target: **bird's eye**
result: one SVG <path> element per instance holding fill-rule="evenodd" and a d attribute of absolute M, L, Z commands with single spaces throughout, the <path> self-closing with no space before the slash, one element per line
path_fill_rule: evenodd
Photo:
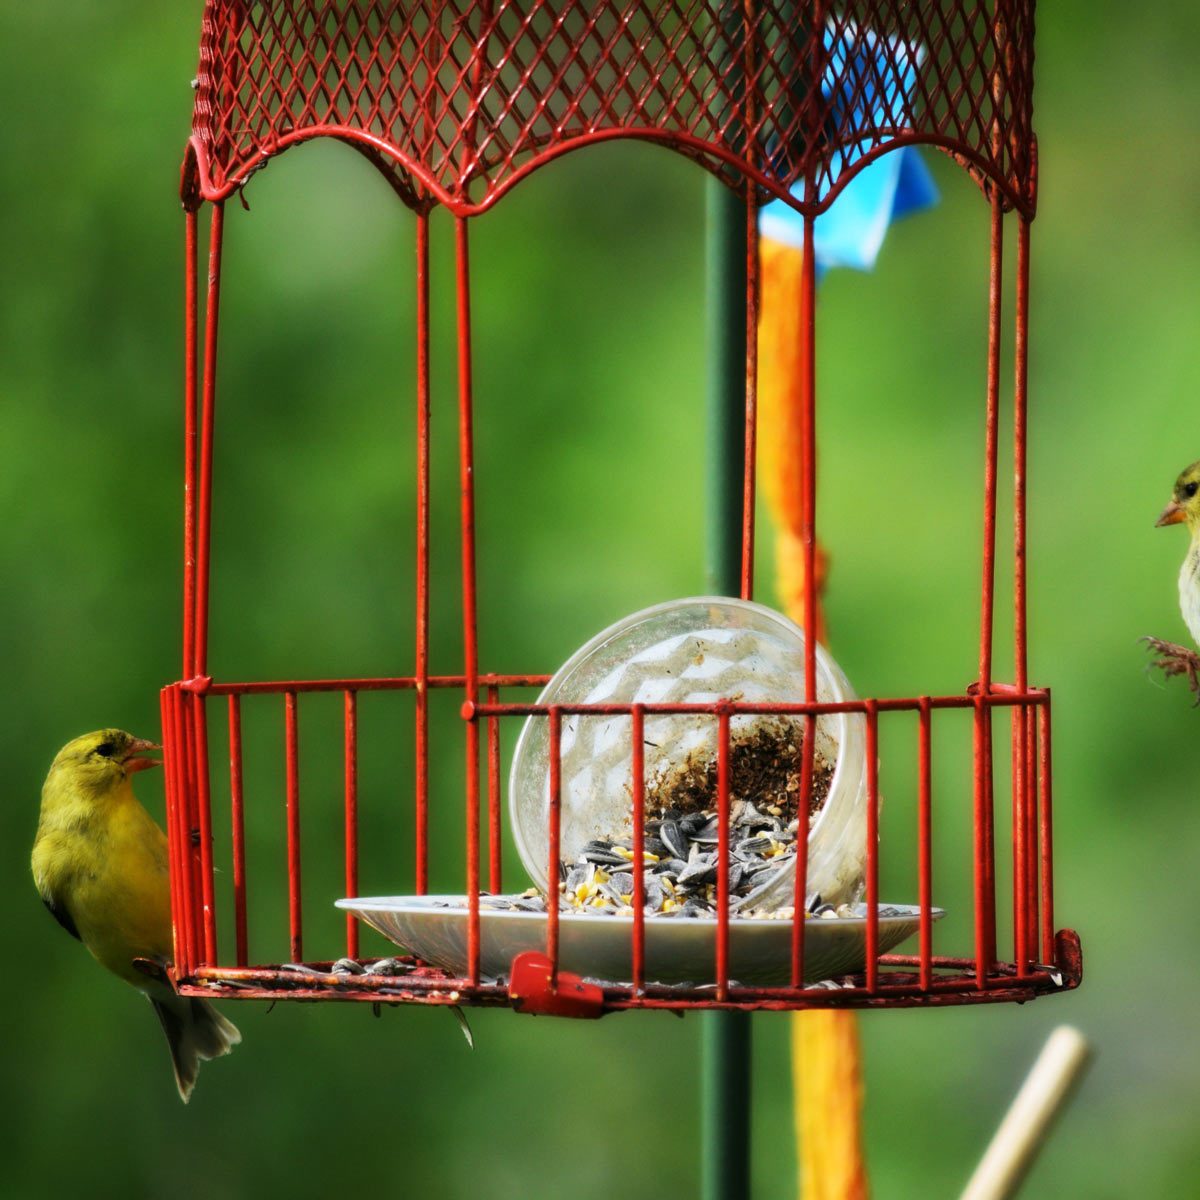
<path fill-rule="evenodd" d="M 1182 493 L 1185 498 L 1190 499 L 1194 497 L 1200 487 L 1200 483 L 1193 481 L 1185 485 L 1182 489 Z"/>
<path fill-rule="evenodd" d="M 105 741 L 95 748 L 95 753 L 103 757 L 111 757 L 115 749 L 114 744 L 110 741 Z"/>

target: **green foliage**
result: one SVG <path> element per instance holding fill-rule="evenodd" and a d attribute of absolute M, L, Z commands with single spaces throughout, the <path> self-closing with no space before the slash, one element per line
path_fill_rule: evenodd
<path fill-rule="evenodd" d="M 474 1055 L 445 1013 L 332 1006 L 237 1007 L 246 1042 L 231 1059 L 206 1067 L 190 1109 L 177 1104 L 159 1031 L 140 1000 L 88 961 L 41 910 L 26 866 L 42 775 L 60 743 L 101 724 L 154 732 L 159 685 L 178 676 L 183 224 L 173 192 L 189 111 L 199 4 L 85 3 L 9 6 L 0 20 L 0 65 L 11 118 L 0 129 L 6 291 L 0 314 L 3 725 L 9 796 L 0 813 L 4 866 L 8 1118 L 0 1128 L 8 1194 L 138 1195 L 304 1196 L 384 1181 L 398 1193 L 540 1197 L 558 1180 L 577 1198 L 697 1191 L 698 1021 L 642 1015 L 580 1025 L 478 1012 Z M 1184 2 L 1110 12 L 1071 2 L 1038 14 L 1042 205 L 1034 230 L 1030 580 L 1033 680 L 1054 687 L 1059 918 L 1082 931 L 1089 978 L 1074 998 L 1010 1008 L 866 1015 L 869 1155 L 878 1196 L 950 1195 L 963 1179 L 1049 1027 L 1070 1019 L 1098 1041 L 1099 1063 L 1029 1183 L 1029 1196 L 1182 1195 L 1198 1165 L 1192 1117 L 1200 1100 L 1188 915 L 1200 897 L 1192 859 L 1198 718 L 1181 683 L 1162 689 L 1144 675 L 1137 635 L 1183 636 L 1173 589 L 1183 536 L 1151 528 L 1178 469 L 1196 458 L 1197 195 L 1195 9 Z M 607 146 L 536 175 L 474 226 L 482 660 L 490 670 L 550 670 L 596 629 L 640 605 L 697 591 L 702 577 L 702 175 L 688 163 L 644 146 Z M 400 672 L 412 666 L 412 220 L 362 158 L 334 144 L 294 150 L 252 182 L 250 214 L 229 206 L 218 427 L 212 669 L 225 678 Z M 821 524 L 833 557 L 828 605 L 833 646 L 863 694 L 958 690 L 975 676 L 987 210 L 974 186 L 936 155 L 944 205 L 895 229 L 875 275 L 833 274 L 821 294 Z M 434 225 L 434 669 L 454 670 L 458 620 L 451 228 L 441 213 Z M 402 891 L 411 880 L 409 708 L 363 700 L 364 891 Z M 252 949 L 283 955 L 279 708 L 246 710 Z M 335 939 L 340 922 L 325 902 L 340 894 L 335 704 L 317 699 L 303 706 L 306 917 L 313 946 Z M 787 1018 L 756 1018 L 755 1180 L 763 1200 L 793 1195 Z M 966 730 L 949 724 L 937 765 L 938 897 L 961 932 L 968 902 Z M 461 889 L 461 761 L 452 696 L 434 723 L 434 885 Z M 885 898 L 912 898 L 910 729 L 886 729 Z M 160 783 L 140 775 L 139 792 L 160 812 Z M 1000 619 L 996 662 L 1012 653 Z"/>

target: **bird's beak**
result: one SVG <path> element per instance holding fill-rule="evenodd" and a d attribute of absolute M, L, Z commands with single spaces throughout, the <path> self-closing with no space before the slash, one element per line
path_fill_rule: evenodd
<path fill-rule="evenodd" d="M 142 751 L 161 750 L 161 746 L 148 740 L 140 739 L 135 739 L 131 742 L 129 755 L 122 764 L 126 775 L 162 765 L 160 759 L 138 757 Z"/>
<path fill-rule="evenodd" d="M 1172 500 L 1163 510 L 1155 523 L 1156 527 L 1163 527 L 1186 521 L 1186 514 L 1183 506 Z"/>

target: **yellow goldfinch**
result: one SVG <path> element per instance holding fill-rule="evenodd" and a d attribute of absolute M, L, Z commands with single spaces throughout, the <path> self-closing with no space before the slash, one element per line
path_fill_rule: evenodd
<path fill-rule="evenodd" d="M 1200 461 L 1188 466 L 1176 480 L 1171 499 L 1158 517 L 1156 528 L 1186 522 L 1191 537 L 1190 544 L 1179 574 L 1179 592 L 1182 615 L 1194 640 L 1200 645 Z M 1182 646 L 1153 638 L 1144 638 L 1152 650 L 1159 656 L 1152 665 L 1161 668 L 1168 677 L 1184 673 L 1200 704 L 1200 655 Z"/>
<path fill-rule="evenodd" d="M 87 734 L 68 743 L 56 756 L 43 787 L 39 825 L 32 854 L 32 873 L 44 904 L 65 929 L 81 941 L 103 966 L 147 995 L 168 1039 L 179 1096 L 188 1102 L 201 1061 L 224 1055 L 242 1039 L 236 1027 L 203 1000 L 176 995 L 166 976 L 165 965 L 173 952 L 166 839 L 158 825 L 135 797 L 129 780 L 132 773 L 161 764 L 141 754 L 158 746 L 119 730 L 109 729 Z"/>

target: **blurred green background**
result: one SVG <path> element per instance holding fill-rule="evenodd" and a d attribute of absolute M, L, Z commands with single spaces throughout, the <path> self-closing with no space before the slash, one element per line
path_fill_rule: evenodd
<path fill-rule="evenodd" d="M 7 4 L 0 16 L 0 194 L 6 231 L 0 325 L 3 740 L 9 796 L 0 811 L 6 960 L 2 1193 L 9 1195 L 300 1197 L 373 1185 L 394 1193 L 492 1197 L 694 1195 L 698 1187 L 699 1019 L 639 1014 L 580 1024 L 478 1011 L 472 1054 L 445 1012 L 329 1005 L 228 1006 L 246 1036 L 234 1057 L 206 1067 L 190 1108 L 177 1103 L 160 1034 L 145 1004 L 94 964 L 42 911 L 27 871 L 41 778 L 61 742 L 106 723 L 154 734 L 159 686 L 179 675 L 182 225 L 175 189 L 192 96 L 200 4 Z M 1049 1028 L 1070 1020 L 1097 1042 L 1099 1061 L 1028 1183 L 1027 1196 L 1183 1196 L 1200 1168 L 1200 1050 L 1194 1033 L 1198 724 L 1184 685 L 1148 678 L 1137 636 L 1185 637 L 1174 592 L 1185 536 L 1151 528 L 1177 470 L 1200 454 L 1196 422 L 1200 159 L 1196 137 L 1198 8 L 1187 2 L 1111 9 L 1065 0 L 1039 13 L 1037 107 L 1042 179 L 1032 284 L 1030 561 L 1032 680 L 1054 687 L 1058 922 L 1083 934 L 1085 988 L 1032 1006 L 866 1014 L 867 1150 L 878 1197 L 951 1196 L 964 1180 Z M 702 172 L 661 150 L 609 145 L 542 171 L 474 225 L 482 665 L 489 670 L 552 670 L 578 643 L 631 609 L 702 588 Z M 315 144 L 282 157 L 248 189 L 253 212 L 229 205 L 214 528 L 213 674 L 231 679 L 412 670 L 412 219 L 366 162 L 342 146 Z M 944 203 L 895 229 L 873 276 L 834 273 L 821 289 L 820 368 L 821 529 L 833 556 L 828 608 L 833 648 L 861 694 L 959 691 L 975 674 L 988 206 L 944 156 L 930 154 Z M 454 669 L 458 620 L 450 223 L 434 216 L 434 669 Z M 410 700 L 363 700 L 363 892 L 411 887 Z M 337 954 L 340 861 L 336 702 L 302 705 L 306 924 L 310 955 Z M 285 956 L 279 704 L 246 705 L 252 955 Z M 755 1017 L 754 1183 L 761 1200 L 795 1194 L 787 1017 Z M 951 910 L 937 946 L 959 951 L 969 928 L 968 727 L 939 725 L 936 900 Z M 434 721 L 433 887 L 461 890 L 461 742 L 451 696 Z M 884 899 L 913 900 L 911 726 L 885 730 Z M 140 795 L 161 814 L 161 780 L 142 775 Z M 762 554 L 760 598 L 771 599 L 770 553 Z M 996 661 L 1010 661 L 1002 616 Z"/>

